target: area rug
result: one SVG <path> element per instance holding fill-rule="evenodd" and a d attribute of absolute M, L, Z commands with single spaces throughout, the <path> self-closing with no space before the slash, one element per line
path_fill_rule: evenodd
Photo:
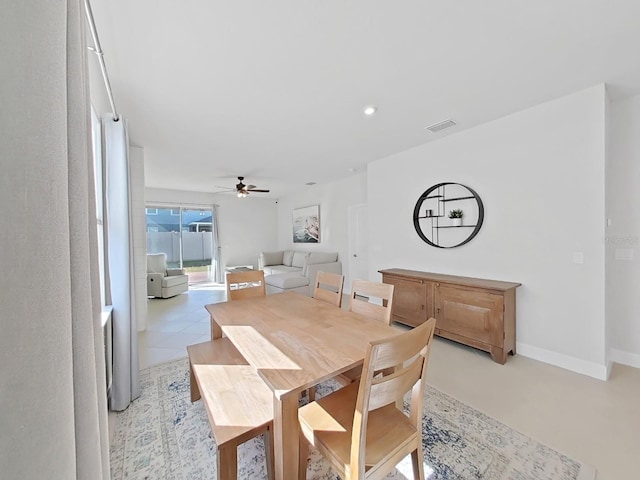
<path fill-rule="evenodd" d="M 111 447 L 111 480 L 195 480 L 216 479 L 216 450 L 205 410 L 201 401 L 191 404 L 190 399 L 188 362 L 185 358 L 152 367 L 141 371 L 142 394 L 125 412 L 118 414 L 116 429 Z M 524 435 L 429 386 L 425 394 L 425 408 L 423 427 L 425 478 L 433 480 L 595 480 L 595 469 L 574 460 Z M 238 478 L 242 480 L 261 480 L 267 478 L 262 437 L 258 437 L 238 447 Z M 335 480 L 340 478 L 317 452 L 311 451 L 307 478 L 317 480 Z M 408 457 L 386 478 L 397 480 L 412 479 L 410 461 Z M 318 395 L 326 394 L 336 386 L 330 382 L 318 386 Z"/>

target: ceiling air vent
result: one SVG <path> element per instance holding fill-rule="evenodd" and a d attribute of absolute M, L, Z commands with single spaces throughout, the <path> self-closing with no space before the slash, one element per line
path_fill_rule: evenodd
<path fill-rule="evenodd" d="M 434 133 L 442 130 L 456 125 L 456 124 L 453 120 L 449 119 L 447 119 L 447 120 L 433 124 L 429 126 L 428 126 L 424 128 Z"/>

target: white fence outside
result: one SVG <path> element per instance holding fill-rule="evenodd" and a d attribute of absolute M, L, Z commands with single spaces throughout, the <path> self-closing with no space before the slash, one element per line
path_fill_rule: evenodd
<path fill-rule="evenodd" d="M 211 263 L 212 253 L 212 232 L 147 232 L 147 253 L 158 253 L 163 252 L 167 254 L 167 263 L 179 263 L 180 259 L 180 242 L 182 235 L 183 249 L 183 261 L 201 261 L 203 265 Z"/>

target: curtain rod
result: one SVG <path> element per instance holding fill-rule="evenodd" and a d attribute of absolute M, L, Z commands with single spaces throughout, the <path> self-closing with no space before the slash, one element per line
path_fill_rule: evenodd
<path fill-rule="evenodd" d="M 167 202 L 145 201 L 145 208 L 153 208 L 160 207 L 158 208 L 175 207 L 191 207 L 204 209 L 205 208 L 215 207 L 219 207 L 219 204 L 196 203 L 174 202 Z"/>
<path fill-rule="evenodd" d="M 103 53 L 98 36 L 91 7 L 89 0 L 84 0 L 85 10 L 86 15 L 90 30 L 94 45 L 93 47 L 87 47 L 98 56 L 99 63 L 107 94 L 110 103 L 114 118 L 114 121 L 119 121 L 119 116 L 117 112 L 109 79 L 107 72 Z"/>

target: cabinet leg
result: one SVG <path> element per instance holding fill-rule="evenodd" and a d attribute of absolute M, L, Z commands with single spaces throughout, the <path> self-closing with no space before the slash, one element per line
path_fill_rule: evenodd
<path fill-rule="evenodd" d="M 506 355 L 507 355 L 503 348 L 495 347 L 491 347 L 490 354 L 493 360 L 498 363 L 504 365 L 506 361 Z"/>

